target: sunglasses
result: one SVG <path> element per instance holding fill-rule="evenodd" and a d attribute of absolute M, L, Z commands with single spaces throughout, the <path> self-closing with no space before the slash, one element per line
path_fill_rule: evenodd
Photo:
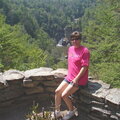
<path fill-rule="evenodd" d="M 79 40 L 81 39 L 78 38 L 71 38 L 70 41 Z"/>

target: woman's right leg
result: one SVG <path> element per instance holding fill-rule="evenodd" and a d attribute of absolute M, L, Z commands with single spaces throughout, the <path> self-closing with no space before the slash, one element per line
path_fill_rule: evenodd
<path fill-rule="evenodd" d="M 55 109 L 58 111 L 60 111 L 61 99 L 62 92 L 64 91 L 69 84 L 68 82 L 67 84 L 67 82 L 63 80 L 62 82 L 55 91 Z"/>

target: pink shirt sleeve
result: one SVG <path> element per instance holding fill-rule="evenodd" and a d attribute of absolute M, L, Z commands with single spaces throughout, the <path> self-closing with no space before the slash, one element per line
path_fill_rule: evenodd
<path fill-rule="evenodd" d="M 81 62 L 81 66 L 89 66 L 90 53 L 89 52 L 86 48 L 83 54 Z"/>

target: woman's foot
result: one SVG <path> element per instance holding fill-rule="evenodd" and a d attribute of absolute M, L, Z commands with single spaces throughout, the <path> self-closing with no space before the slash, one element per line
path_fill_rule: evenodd
<path fill-rule="evenodd" d="M 77 108 L 76 108 L 72 111 L 68 111 L 68 112 L 63 118 L 63 120 L 67 120 L 74 116 L 77 110 Z"/>
<path fill-rule="evenodd" d="M 51 118 L 54 118 L 52 119 L 57 118 L 61 117 L 61 112 L 56 110 L 56 111 L 51 114 Z"/>

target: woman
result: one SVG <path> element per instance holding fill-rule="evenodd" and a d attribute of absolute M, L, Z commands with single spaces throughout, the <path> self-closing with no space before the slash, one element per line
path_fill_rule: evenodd
<path fill-rule="evenodd" d="M 65 120 L 69 119 L 73 116 L 74 116 L 76 109 L 73 105 L 71 100 L 69 98 L 70 95 L 74 93 L 82 86 L 86 86 L 88 81 L 88 70 L 90 54 L 88 49 L 85 47 L 81 45 L 81 41 L 82 35 L 77 31 L 76 31 L 71 34 L 71 37 L 70 41 L 72 46 L 68 48 L 68 73 L 64 80 L 62 82 L 58 87 L 55 92 L 55 109 L 56 107 L 55 114 L 56 118 L 60 117 L 61 115 L 60 110 L 61 100 L 62 98 L 65 102 L 69 110 L 67 114 L 63 117 L 63 120 Z"/>

